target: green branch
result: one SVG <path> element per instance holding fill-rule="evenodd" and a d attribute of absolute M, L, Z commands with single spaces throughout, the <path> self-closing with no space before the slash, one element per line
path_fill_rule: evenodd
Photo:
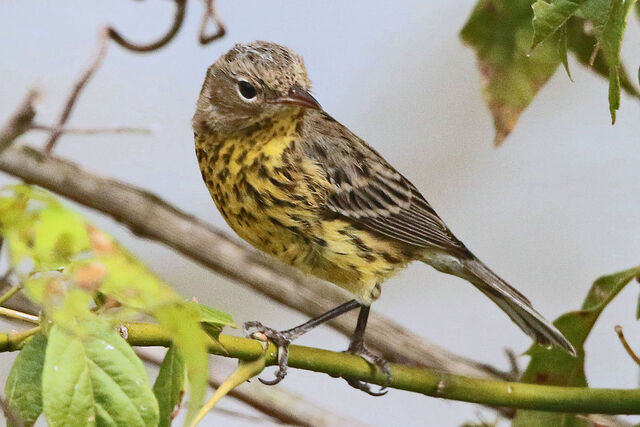
<path fill-rule="evenodd" d="M 409 367 L 391 363 L 393 378 L 388 387 L 415 392 L 430 396 L 494 406 L 538 410 L 542 411 L 609 414 L 640 414 L 640 389 L 610 389 L 548 386 L 470 378 L 423 368 Z M 386 379 L 385 375 L 378 372 L 362 359 L 352 355 L 308 347 L 292 345 L 290 349 L 289 367 L 325 373 L 332 376 L 361 380 L 382 386 Z M 209 348 L 210 353 L 243 360 L 255 359 L 262 355 L 263 349 L 261 343 L 255 340 L 220 334 L 219 344 L 210 339 Z M 169 346 L 171 342 L 170 335 L 158 325 L 146 323 L 126 323 L 127 341 L 133 346 Z M 17 340 L 9 334 L 0 334 L 0 352 L 17 350 L 24 337 Z M 276 365 L 276 347 L 270 343 L 266 365 Z"/>
<path fill-rule="evenodd" d="M 495 406 L 561 412 L 614 414 L 640 414 L 640 390 L 636 389 L 625 390 L 547 386 L 469 378 L 428 369 L 391 364 L 393 378 L 388 387 L 420 393 L 430 396 Z M 386 379 L 385 375 L 375 371 L 362 359 L 356 356 L 308 347 L 291 345 L 288 366 L 346 378 L 355 378 L 371 383 L 382 385 Z M 221 346 L 211 340 L 209 351 L 214 354 L 245 360 L 257 358 L 262 354 L 262 346 L 258 341 L 225 335 L 220 335 Z M 144 323 L 127 323 L 128 341 L 132 346 L 167 346 L 171 343 L 169 335 L 157 325 Z M 266 365 L 276 365 L 276 347 L 270 343 Z"/>

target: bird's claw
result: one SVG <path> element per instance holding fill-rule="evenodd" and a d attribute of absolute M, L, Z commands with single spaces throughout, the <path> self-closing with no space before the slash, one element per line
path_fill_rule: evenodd
<path fill-rule="evenodd" d="M 388 362 L 384 359 L 371 351 L 361 342 L 353 343 L 348 348 L 347 353 L 359 356 L 371 365 L 375 367 L 387 376 L 386 377 L 385 383 L 381 386 L 379 391 L 373 391 L 370 384 L 359 380 L 351 379 L 346 379 L 347 383 L 351 386 L 372 396 L 381 396 L 387 393 L 387 385 L 392 381 L 392 374 Z"/>
<path fill-rule="evenodd" d="M 362 391 L 372 396 L 378 397 L 387 394 L 388 390 L 386 390 L 386 387 L 381 387 L 379 391 L 375 391 L 371 389 L 371 384 L 358 380 L 350 379 L 346 379 L 347 383 L 352 387 Z"/>
<path fill-rule="evenodd" d="M 266 385 L 276 385 L 284 379 L 287 373 L 289 352 L 288 348 L 291 342 L 291 338 L 287 332 L 283 332 L 264 326 L 262 323 L 255 321 L 245 322 L 243 328 L 245 336 L 256 339 L 264 340 L 266 338 L 274 343 L 278 350 L 278 369 L 275 373 L 275 378 L 271 380 L 267 380 L 260 378 L 258 378 L 260 382 Z"/>

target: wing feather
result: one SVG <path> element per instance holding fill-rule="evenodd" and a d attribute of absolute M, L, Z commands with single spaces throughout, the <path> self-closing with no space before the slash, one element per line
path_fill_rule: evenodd
<path fill-rule="evenodd" d="M 348 218 L 364 228 L 401 242 L 421 248 L 435 247 L 448 251 L 466 250 L 463 244 L 455 237 L 414 185 L 392 167 L 373 149 L 343 126 L 324 113 L 310 117 L 303 140 L 306 141 L 306 152 L 326 173 L 329 189 L 324 205 L 329 211 Z M 308 132 L 317 128 L 322 128 L 322 132 Z"/>

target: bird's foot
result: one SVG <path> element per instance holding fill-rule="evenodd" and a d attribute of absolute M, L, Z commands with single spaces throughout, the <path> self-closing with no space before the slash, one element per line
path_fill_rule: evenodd
<path fill-rule="evenodd" d="M 264 341 L 267 339 L 273 342 L 276 346 L 278 350 L 278 369 L 275 374 L 275 378 L 271 380 L 266 380 L 258 377 L 259 381 L 266 385 L 275 385 L 284 379 L 287 373 L 289 350 L 288 348 L 293 338 L 289 331 L 279 331 L 265 326 L 261 323 L 257 321 L 244 322 L 243 330 L 246 337 L 257 339 Z"/>
<path fill-rule="evenodd" d="M 378 391 L 374 391 L 369 383 L 353 379 L 346 379 L 347 383 L 351 386 L 368 394 L 374 396 L 381 396 L 387 393 L 386 389 L 392 378 L 392 374 L 388 362 L 384 359 L 367 348 L 362 341 L 359 342 L 351 343 L 347 351 L 346 352 L 360 357 L 386 375 L 386 381 L 380 388 Z"/>

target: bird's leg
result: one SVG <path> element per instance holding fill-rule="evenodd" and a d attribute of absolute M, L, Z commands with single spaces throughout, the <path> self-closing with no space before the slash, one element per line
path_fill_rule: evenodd
<path fill-rule="evenodd" d="M 392 380 L 392 374 L 388 362 L 365 347 L 364 342 L 364 335 L 370 310 L 369 306 L 362 305 L 360 310 L 356 327 L 351 339 L 347 352 L 359 356 L 382 372 L 387 375 L 387 380 L 379 391 L 372 391 L 370 384 L 354 379 L 347 379 L 348 384 L 355 388 L 365 392 L 373 396 L 380 396 L 386 394 L 386 385 Z"/>
<path fill-rule="evenodd" d="M 272 341 L 278 347 L 278 362 L 279 368 L 273 380 L 268 380 L 258 379 L 263 383 L 269 385 L 274 385 L 280 382 L 286 376 L 288 364 L 288 347 L 292 341 L 320 325 L 354 309 L 363 306 L 356 300 L 351 300 L 321 315 L 293 328 L 284 331 L 280 331 L 267 327 L 256 321 L 246 322 L 243 327 L 246 336 L 255 338 L 262 334 Z"/>

